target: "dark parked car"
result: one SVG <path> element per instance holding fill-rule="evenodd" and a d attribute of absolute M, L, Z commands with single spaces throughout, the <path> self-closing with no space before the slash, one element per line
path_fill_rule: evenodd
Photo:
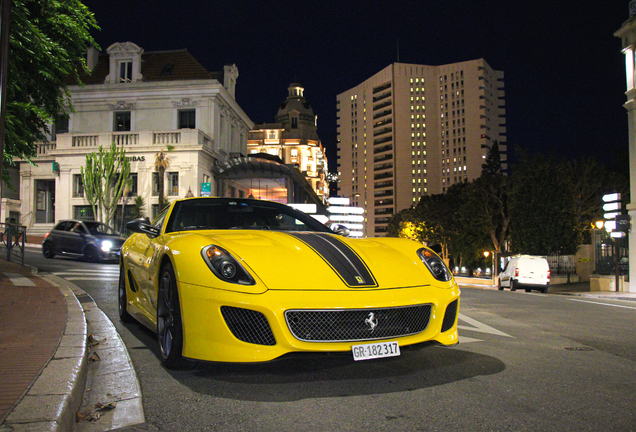
<path fill-rule="evenodd" d="M 98 221 L 62 220 L 44 238 L 42 246 L 43 255 L 47 258 L 53 258 L 56 254 L 83 257 L 86 261 L 95 262 L 103 260 L 114 260 L 118 259 L 121 247 L 125 240 L 117 232 L 107 225 Z"/>

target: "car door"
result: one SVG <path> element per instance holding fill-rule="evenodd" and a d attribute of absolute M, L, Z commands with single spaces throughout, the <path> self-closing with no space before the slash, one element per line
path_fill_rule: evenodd
<path fill-rule="evenodd" d="M 66 244 L 67 252 L 75 254 L 79 254 L 83 253 L 84 247 L 86 240 L 86 236 L 88 235 L 88 231 L 82 222 L 78 221 L 71 227 L 67 234 L 67 242 Z"/>
<path fill-rule="evenodd" d="M 163 235 L 153 238 L 145 234 L 137 234 L 128 246 L 128 260 L 129 266 L 134 278 L 138 285 L 137 300 L 137 306 L 149 317 L 155 318 L 157 291 L 158 284 L 157 277 L 159 253 L 163 248 Z M 161 229 L 167 213 L 167 211 L 158 216 L 152 224 L 154 226 Z"/>
<path fill-rule="evenodd" d="M 58 223 L 54 229 L 50 233 L 47 240 L 52 243 L 56 253 L 66 253 L 68 250 L 68 243 L 69 231 L 72 227 L 74 225 L 72 221 L 63 221 Z"/>
<path fill-rule="evenodd" d="M 512 260 L 511 260 L 506 263 L 506 264 L 503 271 L 500 275 L 499 278 L 501 287 L 502 286 L 509 287 L 510 285 L 510 271 L 512 264 Z"/>

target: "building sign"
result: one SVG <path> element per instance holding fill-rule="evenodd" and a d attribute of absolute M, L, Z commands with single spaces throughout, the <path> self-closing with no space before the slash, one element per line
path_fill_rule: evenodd
<path fill-rule="evenodd" d="M 145 156 L 126 156 L 126 159 L 130 162 L 144 162 L 145 160 Z"/>
<path fill-rule="evenodd" d="M 205 182 L 201 183 L 201 196 L 205 197 L 206 196 L 211 196 L 211 183 L 209 182 Z"/>

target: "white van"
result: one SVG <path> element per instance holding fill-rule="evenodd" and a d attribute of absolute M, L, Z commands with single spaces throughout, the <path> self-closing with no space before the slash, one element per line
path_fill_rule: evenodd
<path fill-rule="evenodd" d="M 510 258 L 504 269 L 499 275 L 499 280 L 498 289 L 502 290 L 507 287 L 513 292 L 518 288 L 522 288 L 529 292 L 534 289 L 546 293 L 548 290 L 550 282 L 550 271 L 547 259 L 543 257 L 526 255 L 521 255 Z"/>

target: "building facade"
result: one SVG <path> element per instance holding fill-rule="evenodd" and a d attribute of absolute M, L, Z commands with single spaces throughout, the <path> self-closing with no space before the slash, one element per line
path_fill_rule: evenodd
<path fill-rule="evenodd" d="M 482 59 L 437 66 L 398 63 L 392 64 L 358 85 L 337 96 L 338 121 L 338 167 L 340 195 L 351 197 L 355 205 L 365 208 L 365 236 L 385 236 L 389 220 L 394 214 L 417 203 L 422 196 L 443 193 L 453 184 L 472 180 L 480 176 L 485 157 L 493 142 L 498 141 L 504 169 L 506 166 L 506 139 L 503 72 L 494 70 Z"/>
<path fill-rule="evenodd" d="M 626 96 L 627 100 L 624 106 L 627 111 L 629 132 L 628 136 L 630 175 L 630 192 L 631 202 L 627 204 L 626 208 L 631 219 L 631 225 L 634 226 L 636 219 L 636 1 L 630 1 L 630 17 L 614 35 L 621 39 L 626 62 Z M 626 290 L 636 292 L 636 235 L 630 232 L 629 239 L 629 283 Z"/>
<path fill-rule="evenodd" d="M 265 123 L 257 124 L 249 133 L 247 144 L 249 154 L 265 153 L 279 157 L 283 163 L 297 167 L 311 184 L 317 195 L 325 202 L 329 195 L 328 184 L 326 180 L 327 170 L 327 159 L 317 132 L 317 117 L 304 96 L 304 89 L 299 83 L 292 83 L 288 89 L 288 97 L 281 103 L 276 118 L 276 123 Z"/>
<path fill-rule="evenodd" d="M 31 232 L 48 231 L 57 220 L 68 218 L 91 218 L 92 212 L 84 196 L 80 170 L 85 164 L 87 154 L 97 151 L 101 145 L 106 151 L 113 142 L 124 147 L 131 164 L 131 195 L 144 197 L 146 214 L 152 216 L 158 212 L 158 177 L 154 165 L 157 152 L 165 151 L 170 161 L 164 180 L 164 193 L 170 201 L 190 195 L 201 195 L 203 191 L 216 190 L 212 167 L 230 156 L 246 154 L 247 135 L 253 124 L 235 100 L 235 87 L 239 72 L 235 65 L 225 66 L 222 72 L 208 72 L 187 50 L 146 52 L 132 42 L 112 44 L 104 54 L 91 49 L 87 63 L 93 73 L 81 77 L 86 86 L 70 85 L 71 100 L 75 111 L 60 118 L 52 128 L 50 143 L 38 145 L 36 164 L 20 163 L 20 199 L 3 200 L 3 213 L 19 214 L 19 222 Z"/>

